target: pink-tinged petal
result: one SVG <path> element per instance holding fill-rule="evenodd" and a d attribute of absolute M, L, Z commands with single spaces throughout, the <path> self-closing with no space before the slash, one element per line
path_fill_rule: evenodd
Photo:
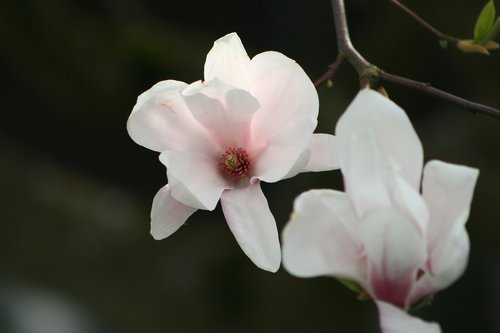
<path fill-rule="evenodd" d="M 324 134 L 313 134 L 312 150 L 308 164 L 306 166 L 304 171 L 326 171 L 340 168 L 337 141 L 336 137 L 332 135 Z"/>
<path fill-rule="evenodd" d="M 384 181 L 386 171 L 380 157 L 379 150 L 372 131 L 366 130 L 352 135 L 349 141 L 346 141 L 346 147 L 344 147 L 346 152 L 342 170 L 346 191 L 352 201 L 358 215 L 362 217 L 367 213 L 374 209 L 391 206 L 391 202 L 389 194 Z"/>
<path fill-rule="evenodd" d="M 345 153 L 345 147 L 351 139 L 351 136 L 369 129 L 373 131 L 381 154 L 383 163 L 388 170 L 396 170 L 414 189 L 419 189 L 423 162 L 423 150 L 419 139 L 406 113 L 398 106 L 387 98 L 372 90 L 364 89 L 359 93 L 338 121 L 336 127 L 336 136 L 338 137 L 341 154 L 341 168 L 344 168 Z"/>
<path fill-rule="evenodd" d="M 423 196 L 429 208 L 431 222 L 429 226 L 429 240 L 428 245 L 430 254 L 440 244 L 447 241 L 450 233 L 456 228 L 463 229 L 466 221 L 468 217 L 474 189 L 479 172 L 477 169 L 464 166 L 451 164 L 434 160 L 429 162 L 425 165 L 422 187 Z"/>
<path fill-rule="evenodd" d="M 410 315 L 401 309 L 395 306 L 385 302 L 378 301 L 376 304 L 378 308 L 380 325 L 383 333 L 442 333 L 439 324 L 426 322 Z"/>
<path fill-rule="evenodd" d="M 315 87 L 307 75 L 296 62 L 277 52 L 264 52 L 254 57 L 250 64 L 250 93 L 257 98 L 261 107 L 254 117 L 252 125 L 254 133 L 266 138 L 270 137 L 281 131 L 288 131 L 297 127 L 298 123 L 308 120 L 316 121 L 319 109 L 319 101 Z M 295 135 L 303 135 L 298 133 Z"/>
<path fill-rule="evenodd" d="M 247 92 L 243 90 L 234 88 L 217 79 L 214 79 L 209 82 L 195 82 L 182 91 L 182 96 L 194 117 L 206 130 L 214 142 L 217 142 L 221 149 L 225 150 L 231 147 L 246 147 L 250 134 L 250 123 L 255 111 L 259 108 L 259 102 Z"/>
<path fill-rule="evenodd" d="M 151 234 L 155 240 L 160 240 L 169 236 L 179 229 L 185 222 L 197 209 L 185 205 L 174 199 L 171 194 L 169 188 L 168 184 L 160 189 L 154 197 L 151 212 Z"/>
<path fill-rule="evenodd" d="M 425 201 L 418 191 L 409 184 L 406 180 L 399 176 L 395 176 L 392 183 L 392 202 L 398 207 L 400 211 L 407 215 L 420 231 L 422 236 L 426 238 L 429 219 L 429 213 Z"/>
<path fill-rule="evenodd" d="M 224 81 L 229 84 L 242 89 L 248 89 L 249 70 L 250 60 L 244 48 L 240 39 L 236 33 L 231 33 L 214 42 L 214 47 L 208 52 L 204 68 L 204 77 L 206 81 L 211 80 L 216 77 Z"/>
<path fill-rule="evenodd" d="M 181 97 L 180 91 L 187 86 L 185 83 L 172 80 L 158 82 L 150 89 L 139 96 L 127 123 L 127 129 L 131 137 L 136 143 L 149 149 L 161 152 L 167 150 L 204 151 L 209 143 L 206 134 L 202 128 L 194 118 Z"/>
<path fill-rule="evenodd" d="M 269 208 L 268 203 L 260 187 L 260 182 L 250 186 L 239 187 L 229 190 L 223 192 L 221 199 L 221 204 L 223 212 L 229 227 L 243 251 L 254 263 L 255 265 L 264 270 L 276 272 L 280 266 L 281 254 L 276 224 L 273 216 Z"/>
<path fill-rule="evenodd" d="M 376 299 L 383 300 L 402 307 L 406 307 L 409 294 L 416 280 L 418 270 L 425 262 L 427 258 L 425 239 L 409 219 L 394 209 L 379 209 L 371 212 L 362 220 L 360 232 L 360 236 L 363 241 L 365 253 L 368 265 L 368 275 L 371 292 Z"/>
<path fill-rule="evenodd" d="M 451 235 L 449 240 L 438 245 L 429 258 L 431 272 L 426 272 L 418 282 L 411 296 L 411 304 L 415 304 L 425 297 L 449 286 L 459 278 L 464 272 L 467 266 L 470 244 L 467 232 L 462 228 L 455 228 L 455 234 Z"/>
<path fill-rule="evenodd" d="M 216 206 L 223 191 L 233 186 L 230 182 L 221 175 L 218 165 L 219 161 L 215 158 L 211 156 L 202 154 L 194 153 L 168 151 L 160 154 L 160 160 L 167 168 L 167 176 L 169 180 L 169 186 L 171 194 L 175 199 L 188 206 L 195 208 L 209 210 L 213 210 Z"/>
<path fill-rule="evenodd" d="M 297 126 L 285 132 L 278 133 L 268 141 L 267 145 L 263 148 L 257 144 L 252 146 L 257 153 L 252 154 L 259 157 L 255 160 L 253 175 L 258 179 L 268 182 L 274 182 L 291 177 L 303 171 L 310 158 L 312 139 L 312 132 L 317 122 L 311 120 L 297 124 Z"/>
<path fill-rule="evenodd" d="M 299 277 L 311 277 L 323 275 L 327 275 L 354 280 L 362 284 L 364 279 L 359 268 L 361 248 L 356 242 L 355 234 L 351 229 L 357 225 L 356 216 L 349 200 L 345 193 L 331 190 L 311 190 L 300 195 L 294 202 L 294 210 L 290 220 L 285 227 L 282 234 L 283 248 L 283 265 L 292 274 Z"/>

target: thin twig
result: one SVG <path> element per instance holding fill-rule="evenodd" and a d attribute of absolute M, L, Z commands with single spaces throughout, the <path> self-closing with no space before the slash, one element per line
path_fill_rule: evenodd
<path fill-rule="evenodd" d="M 445 34 L 440 31 L 424 20 L 414 12 L 404 5 L 398 1 L 396 0 L 389 0 L 389 1 L 405 13 L 427 30 L 432 33 L 437 37 L 442 40 L 446 40 L 456 42 L 458 41 L 458 38 L 453 37 Z"/>
<path fill-rule="evenodd" d="M 334 63 L 328 66 L 328 71 L 324 73 L 321 77 L 314 82 L 314 85 L 316 88 L 320 86 L 324 83 L 333 78 L 333 77 L 336 73 L 338 70 L 344 59 L 344 57 L 340 54 L 339 54 L 336 59 Z"/>
<path fill-rule="evenodd" d="M 500 119 L 500 110 L 464 99 L 433 87 L 427 83 L 416 81 L 381 71 L 379 75 L 380 80 L 397 84 L 406 87 L 417 90 L 424 93 L 459 105 L 472 111 L 478 112 Z"/>

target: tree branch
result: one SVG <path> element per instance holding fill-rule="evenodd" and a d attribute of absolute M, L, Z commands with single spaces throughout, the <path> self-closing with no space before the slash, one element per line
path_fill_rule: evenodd
<path fill-rule="evenodd" d="M 381 71 L 379 75 L 380 80 L 393 83 L 419 91 L 424 93 L 459 105 L 474 112 L 479 112 L 500 119 L 500 110 L 464 99 L 433 87 L 427 83 L 416 81 Z"/>
<path fill-rule="evenodd" d="M 389 1 L 418 23 L 427 30 L 433 34 L 438 38 L 441 40 L 445 40 L 454 42 L 458 42 L 459 39 L 455 37 L 450 36 L 443 33 L 434 27 L 424 20 L 414 12 L 404 5 L 398 1 L 396 0 L 387 0 Z"/>
<path fill-rule="evenodd" d="M 457 104 L 467 109 L 478 112 L 500 119 L 500 110 L 484 105 L 470 101 L 435 88 L 426 83 L 416 81 L 384 72 L 377 67 L 370 63 L 356 50 L 351 41 L 346 18 L 344 0 L 331 0 L 335 25 L 338 49 L 339 54 L 335 62 L 329 66 L 329 70 L 320 77 L 315 83 L 316 88 L 333 77 L 344 58 L 348 60 L 358 73 L 361 87 L 378 87 L 381 81 L 390 82 L 414 89 L 449 102 Z M 409 15 L 421 23 L 426 21 L 421 20 L 418 16 L 395 0 L 389 0 L 403 10 Z M 440 38 L 456 40 L 454 38 L 443 34 L 425 22 L 427 29 L 434 33 Z"/>
<path fill-rule="evenodd" d="M 328 66 L 328 71 L 324 73 L 321 77 L 314 82 L 314 85 L 316 88 L 320 86 L 327 81 L 333 78 L 333 77 L 336 73 L 338 70 L 344 59 L 344 58 L 340 53 L 334 63 Z"/>

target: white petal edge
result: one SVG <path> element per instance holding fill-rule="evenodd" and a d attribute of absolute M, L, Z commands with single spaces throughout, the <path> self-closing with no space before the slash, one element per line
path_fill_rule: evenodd
<path fill-rule="evenodd" d="M 378 308 L 380 325 L 383 333 L 442 333 L 439 324 L 426 322 L 410 315 L 401 309 L 395 306 L 385 302 L 378 301 L 376 304 Z"/>
<path fill-rule="evenodd" d="M 324 134 L 313 134 L 312 149 L 310 158 L 307 164 L 304 169 L 304 172 L 313 171 L 313 172 L 326 171 L 332 170 L 340 168 L 340 163 L 338 153 L 338 149 L 337 140 L 334 135 Z"/>
<path fill-rule="evenodd" d="M 423 183 L 422 185 L 423 197 L 429 207 L 431 222 L 429 226 L 429 252 L 433 252 L 438 245 L 446 241 L 449 234 L 454 232 L 453 229 L 457 227 L 463 229 L 468 218 L 475 185 L 479 174 L 479 170 L 464 166 L 447 163 L 441 161 L 433 160 L 427 163 L 424 170 Z"/>
<path fill-rule="evenodd" d="M 180 150 L 201 151 L 205 150 L 209 142 L 202 128 L 194 118 L 181 97 L 180 91 L 186 87 L 187 83 L 171 80 L 161 81 L 139 96 L 137 101 L 127 122 L 127 130 L 132 139 L 138 144 L 155 151 L 161 152 L 167 150 Z"/>
<path fill-rule="evenodd" d="M 239 37 L 236 33 L 231 33 L 216 40 L 212 48 L 207 55 L 204 67 L 204 77 L 206 81 L 208 81 L 216 77 L 224 81 L 229 84 L 242 89 L 248 89 L 249 71 L 250 60 Z"/>
<path fill-rule="evenodd" d="M 300 195 L 294 202 L 294 210 L 289 222 L 285 226 L 282 234 L 283 248 L 283 264 L 286 270 L 293 275 L 300 277 L 312 277 L 324 275 L 346 278 L 360 282 L 363 278 L 360 273 L 359 266 L 359 256 L 361 248 L 356 241 L 354 229 L 357 224 L 355 213 L 345 193 L 331 190 L 311 190 Z"/>
<path fill-rule="evenodd" d="M 260 187 L 260 182 L 250 186 L 244 186 L 224 191 L 221 198 L 221 204 L 223 212 L 229 227 L 241 248 L 257 267 L 270 272 L 276 272 L 279 268 L 281 260 L 281 253 L 277 229 L 275 220 L 269 208 L 268 203 Z"/>
<path fill-rule="evenodd" d="M 169 188 L 168 184 L 160 189 L 154 197 L 151 212 L 151 228 L 150 232 L 154 239 L 159 240 L 166 238 L 179 229 L 185 222 L 197 209 L 192 207 L 187 206 L 174 199 L 171 194 Z"/>
<path fill-rule="evenodd" d="M 373 131 L 381 153 L 383 164 L 390 169 L 397 169 L 401 176 L 407 180 L 412 187 L 419 190 L 423 163 L 423 151 L 421 143 L 406 113 L 392 101 L 373 90 L 363 89 L 357 95 L 337 123 L 335 133 L 339 141 L 341 167 L 344 167 L 346 145 L 352 135 L 369 129 Z"/>

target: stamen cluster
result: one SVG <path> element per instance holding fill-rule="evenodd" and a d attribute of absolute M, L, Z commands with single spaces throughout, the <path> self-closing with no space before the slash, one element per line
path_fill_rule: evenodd
<path fill-rule="evenodd" d="M 222 172 L 234 179 L 238 180 L 247 175 L 249 170 L 250 164 L 250 160 L 248 155 L 246 151 L 242 148 L 237 148 L 231 147 L 226 150 L 219 161 L 219 167 Z"/>

